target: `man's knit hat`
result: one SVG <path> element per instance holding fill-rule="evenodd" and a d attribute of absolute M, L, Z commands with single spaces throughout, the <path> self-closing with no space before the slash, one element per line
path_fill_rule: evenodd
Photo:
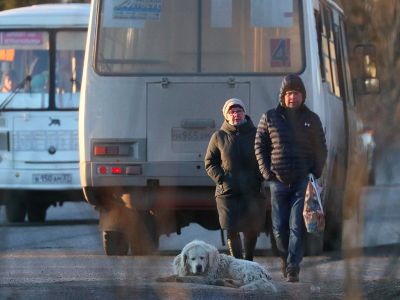
<path fill-rule="evenodd" d="M 285 76 L 282 82 L 279 95 L 279 98 L 282 105 L 284 104 L 284 97 L 286 92 L 289 91 L 297 91 L 302 93 L 303 97 L 303 103 L 304 103 L 306 96 L 306 90 L 302 80 L 298 75 L 294 74 L 290 74 L 286 76 Z"/>
<path fill-rule="evenodd" d="M 225 119 L 228 119 L 228 113 L 229 109 L 233 106 L 239 106 L 246 112 L 245 106 L 241 99 L 235 98 L 231 98 L 226 101 L 222 109 L 222 112 Z"/>

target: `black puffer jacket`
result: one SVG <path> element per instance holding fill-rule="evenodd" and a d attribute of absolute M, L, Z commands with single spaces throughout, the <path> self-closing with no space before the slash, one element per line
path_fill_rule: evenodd
<path fill-rule="evenodd" d="M 250 118 L 246 116 L 247 122 L 238 126 L 230 125 L 226 120 L 222 125 L 221 129 L 214 133 L 211 137 L 205 157 L 205 167 L 207 172 L 210 177 L 216 184 L 216 191 L 215 193 L 221 228 L 240 231 L 252 230 L 261 230 L 265 223 L 266 209 L 266 202 L 260 195 L 260 187 L 262 179 L 258 166 L 254 152 L 254 142 L 256 129 Z"/>
<path fill-rule="evenodd" d="M 262 115 L 257 130 L 255 142 L 255 152 L 258 162 L 260 170 L 265 180 L 277 179 L 282 182 L 289 184 L 305 178 L 310 172 L 318 179 L 321 175 L 324 166 L 327 154 L 325 138 L 321 122 L 317 114 L 308 109 L 304 104 L 298 110 L 286 109 L 280 103 L 277 108 L 270 110 Z"/>

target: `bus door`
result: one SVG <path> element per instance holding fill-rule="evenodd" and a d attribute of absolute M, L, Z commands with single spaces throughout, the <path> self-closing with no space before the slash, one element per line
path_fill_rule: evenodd
<path fill-rule="evenodd" d="M 203 155 L 207 148 L 208 143 L 213 132 L 220 128 L 223 121 L 221 108 L 226 100 L 233 97 L 242 99 L 248 109 L 249 107 L 250 95 L 250 83 L 246 82 L 233 84 L 228 84 L 228 82 L 202 83 L 188 83 L 180 82 L 166 83 L 149 83 L 147 93 L 147 138 L 148 146 L 147 153 L 148 161 L 204 161 Z"/>

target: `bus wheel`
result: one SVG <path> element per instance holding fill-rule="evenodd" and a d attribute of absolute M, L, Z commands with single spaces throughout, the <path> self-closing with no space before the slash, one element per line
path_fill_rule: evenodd
<path fill-rule="evenodd" d="M 128 254 L 129 247 L 129 243 L 128 240 L 123 232 L 115 231 L 103 231 L 103 247 L 106 254 L 106 255 L 113 256 L 123 256 Z"/>
<path fill-rule="evenodd" d="M 159 243 L 159 236 L 156 223 L 154 216 L 147 211 L 137 212 L 136 216 L 136 220 L 133 233 L 131 239 L 131 248 L 132 254 L 137 255 L 146 255 L 154 253 L 158 249 Z"/>
<path fill-rule="evenodd" d="M 317 235 L 306 233 L 305 238 L 305 255 L 308 256 L 313 256 L 322 254 L 323 250 L 323 240 L 324 242 L 323 234 Z"/>
<path fill-rule="evenodd" d="M 46 218 L 47 209 L 48 207 L 44 205 L 32 203 L 32 205 L 28 205 L 27 209 L 28 219 L 29 222 L 44 222 Z"/>
<path fill-rule="evenodd" d="M 12 223 L 17 222 L 24 222 L 25 218 L 26 210 L 26 206 L 24 202 L 24 201 L 9 199 L 11 200 L 7 200 L 5 207 L 7 221 Z"/>

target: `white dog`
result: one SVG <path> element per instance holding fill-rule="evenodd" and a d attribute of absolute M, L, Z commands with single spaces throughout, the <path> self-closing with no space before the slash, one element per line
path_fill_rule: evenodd
<path fill-rule="evenodd" d="M 162 281 L 173 281 L 195 283 L 216 285 L 220 285 L 239 288 L 245 290 L 256 290 L 272 292 L 276 292 L 276 288 L 272 282 L 272 278 L 269 272 L 262 266 L 258 263 L 241 259 L 237 259 L 231 256 L 224 254 L 220 254 L 215 247 L 202 241 L 194 240 L 186 245 L 182 250 L 175 258 L 173 262 L 174 275 L 167 280 L 159 280 Z"/>

